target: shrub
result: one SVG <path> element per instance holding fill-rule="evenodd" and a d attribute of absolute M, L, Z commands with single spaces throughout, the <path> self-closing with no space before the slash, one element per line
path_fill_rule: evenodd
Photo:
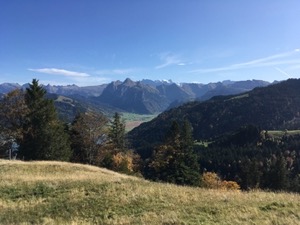
<path fill-rule="evenodd" d="M 221 179 L 216 173 L 212 172 L 204 172 L 202 176 L 202 182 L 201 182 L 203 187 L 213 189 L 232 190 L 240 190 L 240 188 L 239 184 L 234 181 L 225 181 L 227 180 L 222 181 Z"/>
<path fill-rule="evenodd" d="M 131 155 L 126 153 L 120 152 L 113 155 L 113 166 L 114 170 L 122 172 L 124 172 L 128 173 L 129 172 L 133 172 L 133 160 Z"/>
<path fill-rule="evenodd" d="M 204 172 L 202 176 L 202 182 L 201 182 L 203 187 L 213 189 L 219 189 L 221 186 L 221 182 L 222 182 L 220 178 L 216 173 L 212 172 Z"/>
<path fill-rule="evenodd" d="M 229 190 L 240 190 L 240 186 L 237 182 L 233 181 L 228 181 L 224 180 L 226 181 L 222 181 L 221 185 L 222 187 L 222 189 Z"/>
<path fill-rule="evenodd" d="M 130 174 L 132 174 L 140 172 L 140 159 L 138 155 L 133 153 L 132 151 L 128 151 L 126 152 L 119 152 L 112 155 L 112 169 L 116 171 L 125 173 Z"/>

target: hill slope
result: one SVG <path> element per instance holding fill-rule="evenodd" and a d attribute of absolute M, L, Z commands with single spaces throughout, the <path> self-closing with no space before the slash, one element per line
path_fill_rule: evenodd
<path fill-rule="evenodd" d="M 9 161 L 0 160 L 0 218 L 1 224 L 136 224 L 300 224 L 300 195 L 281 193 L 249 192 L 245 193 L 209 190 L 148 182 L 142 179 L 119 174 L 100 168 L 76 164 L 56 162 L 31 162 Z"/>
<path fill-rule="evenodd" d="M 170 110 L 161 114 L 155 119 L 147 123 L 143 124 L 131 131 L 129 135 L 136 147 L 151 143 L 159 142 L 163 140 L 166 132 L 173 120 L 182 121 L 186 118 L 192 123 L 194 135 L 195 139 L 199 140 L 215 138 L 228 132 L 229 133 L 249 124 L 254 125 L 266 130 L 287 129 L 298 129 L 300 125 L 300 79 L 291 79 L 280 83 L 261 88 L 256 88 L 252 91 L 237 95 L 225 96 L 218 96 L 204 102 L 192 102 Z"/>

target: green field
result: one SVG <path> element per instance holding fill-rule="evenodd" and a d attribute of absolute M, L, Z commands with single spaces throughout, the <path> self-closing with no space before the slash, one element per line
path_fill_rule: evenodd
<path fill-rule="evenodd" d="M 264 192 L 258 191 L 247 192 L 212 190 L 149 182 L 139 178 L 123 175 L 101 168 L 84 165 L 58 162 L 28 162 L 0 160 L 0 224 L 229 224 L 257 224 L 261 225 L 272 224 L 283 225 L 300 224 L 300 196 L 296 194 Z"/>
<path fill-rule="evenodd" d="M 138 126 L 142 123 L 145 122 L 147 122 L 155 118 L 158 115 L 152 115 L 146 114 L 140 115 L 142 114 L 126 113 L 122 113 L 122 119 L 126 120 L 125 121 L 126 127 L 126 131 L 129 131 Z"/>
<path fill-rule="evenodd" d="M 268 130 L 267 132 L 271 137 L 276 138 L 280 138 L 284 136 L 284 135 L 291 136 L 300 134 L 300 130 Z"/>

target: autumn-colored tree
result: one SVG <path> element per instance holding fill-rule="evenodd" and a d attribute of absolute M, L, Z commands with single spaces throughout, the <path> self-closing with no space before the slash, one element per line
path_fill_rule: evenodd
<path fill-rule="evenodd" d="M 106 140 L 107 139 L 105 131 L 106 125 L 108 121 L 106 117 L 102 114 L 97 113 L 89 111 L 90 112 L 82 113 L 77 115 L 72 124 L 71 129 L 71 145 L 73 153 L 72 161 L 83 163 L 93 164 L 97 164 L 97 160 L 99 156 L 101 148 Z"/>
<path fill-rule="evenodd" d="M 23 128 L 23 124 L 25 120 L 25 117 L 28 111 L 28 107 L 25 103 L 24 91 L 17 89 L 8 93 L 4 97 L 0 102 L 0 134 L 1 138 L 0 147 L 2 150 L 0 154 L 4 155 L 7 150 L 11 147 L 12 143 L 20 143 L 22 138 Z"/>

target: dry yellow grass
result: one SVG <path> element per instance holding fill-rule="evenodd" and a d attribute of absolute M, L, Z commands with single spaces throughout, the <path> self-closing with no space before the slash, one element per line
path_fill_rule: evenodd
<path fill-rule="evenodd" d="M 88 180 L 100 182 L 110 182 L 119 181 L 122 179 L 137 179 L 137 178 L 114 172 L 106 169 L 93 166 L 73 163 L 50 161 L 31 161 L 33 162 L 16 161 L 0 160 L 0 171 L 3 182 L 11 183 L 18 182 L 49 181 L 53 182 L 66 181 L 79 181 Z"/>
<path fill-rule="evenodd" d="M 85 165 L 57 162 L 34 162 L 6 161 L 0 160 L 0 224 L 7 224 L 260 224 L 264 225 L 271 224 L 300 224 L 300 196 L 296 194 L 264 192 L 260 191 L 246 192 L 211 190 L 150 182 L 142 179 L 116 173 L 105 169 Z"/>

